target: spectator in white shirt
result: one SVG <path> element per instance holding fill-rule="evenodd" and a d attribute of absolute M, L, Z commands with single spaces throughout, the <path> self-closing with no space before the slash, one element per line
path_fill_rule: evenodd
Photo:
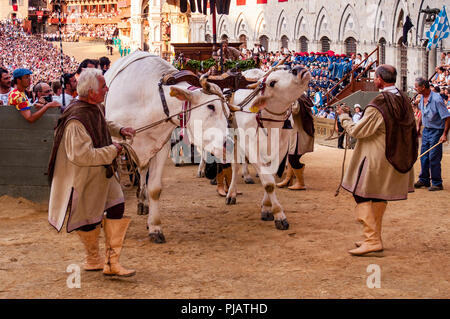
<path fill-rule="evenodd" d="M 352 115 L 352 119 L 354 123 L 358 123 L 360 120 L 362 116 L 362 113 L 360 104 L 355 104 L 354 107 L 355 112 L 353 116 Z"/>

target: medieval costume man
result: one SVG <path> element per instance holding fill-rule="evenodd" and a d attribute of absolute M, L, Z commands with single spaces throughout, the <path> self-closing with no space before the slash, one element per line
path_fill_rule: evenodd
<path fill-rule="evenodd" d="M 302 94 L 293 107 L 293 120 L 294 124 L 289 141 L 289 146 L 287 170 L 285 179 L 276 185 L 281 188 L 288 186 L 288 189 L 293 190 L 305 190 L 304 176 L 305 164 L 299 162 L 302 155 L 314 151 L 314 123 L 311 109 L 313 105 L 312 101 L 306 94 Z M 295 174 L 295 184 L 291 185 L 290 184 Z"/>
<path fill-rule="evenodd" d="M 354 123 L 348 113 L 348 109 L 338 107 L 337 111 L 340 120 L 347 134 L 357 139 L 352 158 L 343 178 L 342 187 L 352 193 L 357 204 L 355 210 L 357 218 L 363 224 L 365 240 L 354 244 L 358 247 L 348 252 L 353 255 L 361 255 L 371 252 L 384 250 L 381 237 L 382 219 L 387 206 L 387 201 L 407 199 L 408 192 L 414 191 L 413 185 L 414 177 L 413 165 L 417 158 L 418 144 L 416 125 L 413 112 L 408 97 L 395 87 L 397 73 L 394 67 L 389 65 L 382 65 L 376 69 L 374 83 L 382 92 L 368 104 L 361 119 L 358 123 Z"/>
<path fill-rule="evenodd" d="M 123 136 L 133 136 L 136 132 L 131 128 L 124 128 L 105 120 L 103 108 L 101 104 L 108 89 L 103 78 L 102 71 L 98 69 L 89 68 L 82 71 L 78 80 L 77 88 L 79 99 L 74 99 L 59 119 L 55 132 L 54 143 L 49 165 L 49 179 L 51 183 L 48 220 L 53 227 L 61 231 L 68 211 L 67 232 L 76 230 L 85 247 L 87 256 L 84 266 L 84 270 L 103 270 L 104 275 L 131 276 L 136 272 L 125 268 L 119 264 L 119 259 L 128 226 L 130 222 L 130 218 L 124 217 L 124 197 L 120 184 L 114 176 L 114 167 L 115 159 L 120 153 L 122 148 L 120 144 L 112 142 L 111 135 L 118 137 Z M 104 263 L 99 253 L 99 239 L 100 229 L 99 224 L 104 221 L 106 255 Z"/>

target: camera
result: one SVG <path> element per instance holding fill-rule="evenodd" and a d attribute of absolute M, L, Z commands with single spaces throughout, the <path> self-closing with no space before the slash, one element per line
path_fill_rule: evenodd
<path fill-rule="evenodd" d="M 53 100 L 52 95 L 47 95 L 49 96 L 44 96 L 45 101 L 48 103 L 52 102 Z"/>

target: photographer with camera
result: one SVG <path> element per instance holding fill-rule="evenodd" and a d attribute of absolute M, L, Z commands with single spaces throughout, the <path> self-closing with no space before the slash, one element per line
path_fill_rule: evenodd
<path fill-rule="evenodd" d="M 48 108 L 55 107 L 61 107 L 61 103 L 58 102 L 53 100 L 53 92 L 51 88 L 48 84 L 44 82 L 39 82 L 41 83 L 36 84 L 34 88 L 34 90 L 36 93 L 36 102 L 34 103 L 34 107 L 38 110 L 47 105 Z"/>
<path fill-rule="evenodd" d="M 48 103 L 44 98 L 45 103 L 41 103 L 41 105 L 37 111 L 33 113 L 31 111 L 32 104 L 30 102 L 26 93 L 27 88 L 31 85 L 31 78 L 32 72 L 28 69 L 20 68 L 13 71 L 13 85 L 15 85 L 15 89 L 10 92 L 8 99 L 8 104 L 15 107 L 26 120 L 30 123 L 32 123 L 39 119 L 49 108 L 57 107 L 61 104 L 52 102 Z"/>

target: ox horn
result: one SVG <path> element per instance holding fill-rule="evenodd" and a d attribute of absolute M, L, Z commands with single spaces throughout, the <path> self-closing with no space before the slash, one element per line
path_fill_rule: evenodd
<path fill-rule="evenodd" d="M 264 78 L 268 77 L 271 73 L 280 68 L 280 66 L 284 65 L 285 62 L 288 57 L 287 55 L 286 57 L 285 57 L 274 67 L 267 72 L 263 77 Z"/>
<path fill-rule="evenodd" d="M 222 98 L 223 98 L 223 95 L 221 90 L 220 87 L 213 83 L 207 82 L 208 76 L 207 74 L 203 74 L 200 78 L 200 83 L 203 89 L 206 93 L 217 95 Z"/>
<path fill-rule="evenodd" d="M 255 82 L 257 83 L 253 83 L 246 86 L 248 87 L 245 88 L 250 89 L 255 89 L 259 84 L 259 82 Z"/>
<path fill-rule="evenodd" d="M 233 112 L 241 111 L 241 108 L 234 106 L 230 104 L 228 104 L 229 109 L 232 113 Z"/>

